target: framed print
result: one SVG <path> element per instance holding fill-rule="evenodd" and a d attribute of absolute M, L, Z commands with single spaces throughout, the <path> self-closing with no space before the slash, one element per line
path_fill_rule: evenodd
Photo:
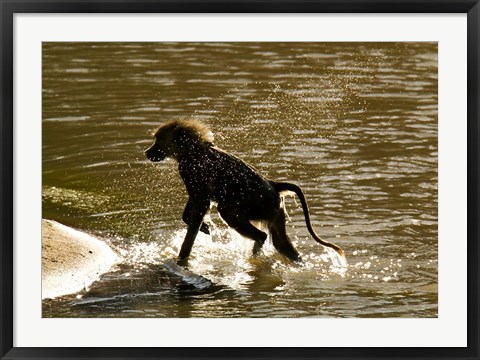
<path fill-rule="evenodd" d="M 1 357 L 6 359 L 33 358 L 193 358 L 205 357 L 272 358 L 478 358 L 478 62 L 479 6 L 477 1 L 418 2 L 393 1 L 281 2 L 132 2 L 2 1 L 1 231 L 2 235 Z"/>

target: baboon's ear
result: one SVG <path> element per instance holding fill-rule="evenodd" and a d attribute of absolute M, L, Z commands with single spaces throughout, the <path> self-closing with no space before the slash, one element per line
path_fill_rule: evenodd
<path fill-rule="evenodd" d="M 189 146 L 193 141 L 191 133 L 187 129 L 180 127 L 178 127 L 174 130 L 173 135 L 173 140 L 175 144 L 176 144 L 180 151 L 185 148 Z"/>

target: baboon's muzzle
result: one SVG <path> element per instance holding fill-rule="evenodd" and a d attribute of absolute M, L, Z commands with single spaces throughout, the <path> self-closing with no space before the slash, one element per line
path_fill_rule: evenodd
<path fill-rule="evenodd" d="M 154 144 L 144 152 L 147 158 L 151 161 L 156 162 L 164 160 L 165 156 L 165 154 L 156 147 L 155 144 Z"/>

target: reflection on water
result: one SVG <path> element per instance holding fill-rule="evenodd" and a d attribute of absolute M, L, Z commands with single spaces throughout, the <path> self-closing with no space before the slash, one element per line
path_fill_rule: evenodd
<path fill-rule="evenodd" d="M 316 316 L 361 317 L 437 317 L 437 45 L 430 43 L 43 43 L 43 216 L 105 238 L 126 260 L 85 293 L 43 302 L 43 317 L 283 317 Z M 164 121 L 184 117 L 201 119 L 213 129 L 216 145 L 246 160 L 268 177 L 280 181 L 293 181 L 303 187 L 310 206 L 313 224 L 320 235 L 344 248 L 349 263 L 347 269 L 336 266 L 327 252 L 308 235 L 300 206 L 289 197 L 286 203 L 290 219 L 287 228 L 305 263 L 292 265 L 267 245 L 259 258 L 251 258 L 252 243 L 227 229 L 214 210 L 211 217 L 215 226 L 211 237 L 201 234 L 194 246 L 188 268 L 214 284 L 203 290 L 189 284 L 162 267 L 165 261 L 176 255 L 186 230 L 181 218 L 187 196 L 173 161 L 149 163 L 142 152 L 150 144 L 152 131 Z"/>

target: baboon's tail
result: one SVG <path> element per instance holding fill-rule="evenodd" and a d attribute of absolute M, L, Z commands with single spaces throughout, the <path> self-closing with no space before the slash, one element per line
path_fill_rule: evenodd
<path fill-rule="evenodd" d="M 273 182 L 274 186 L 278 192 L 289 191 L 293 192 L 297 195 L 301 202 L 306 222 L 307 228 L 309 232 L 316 241 L 324 246 L 334 249 L 344 260 L 345 256 L 343 250 L 335 244 L 328 242 L 319 237 L 315 232 L 311 224 L 308 205 L 306 201 L 305 197 L 300 187 L 294 184 L 290 183 L 281 183 Z"/>

